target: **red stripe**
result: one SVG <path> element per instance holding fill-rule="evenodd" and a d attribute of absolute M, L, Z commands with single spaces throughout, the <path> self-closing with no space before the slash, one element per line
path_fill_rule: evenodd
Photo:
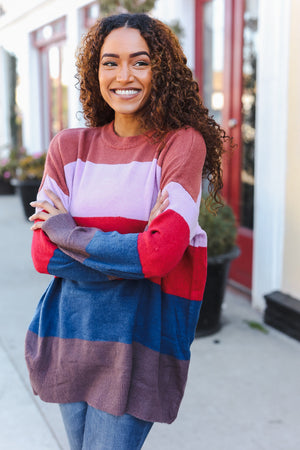
<path fill-rule="evenodd" d="M 94 227 L 100 229 L 105 232 L 117 231 L 122 234 L 133 233 L 139 233 L 144 231 L 147 224 L 147 222 L 145 221 L 120 217 L 73 217 L 78 226 L 87 227 Z"/>
<path fill-rule="evenodd" d="M 55 249 L 56 251 L 57 245 L 53 244 L 44 232 L 40 229 L 35 231 L 34 230 L 31 249 L 31 253 L 34 266 L 36 270 L 40 273 L 44 273 L 48 274 L 48 265 L 50 260 L 53 256 Z"/>
<path fill-rule="evenodd" d="M 161 285 L 161 290 L 168 294 L 178 296 L 190 300 L 202 301 L 206 281 L 207 263 L 207 252 L 205 247 L 195 247 L 189 246 L 185 252 L 183 257 L 174 269 L 169 272 L 164 278 L 151 278 L 151 281 Z"/>
<path fill-rule="evenodd" d="M 146 278 L 156 277 L 157 275 L 164 276 L 178 264 L 182 257 L 189 243 L 189 228 L 186 222 L 181 215 L 172 210 L 167 210 L 154 219 L 146 233 L 141 233 L 138 238 L 138 250 L 143 272 Z"/>

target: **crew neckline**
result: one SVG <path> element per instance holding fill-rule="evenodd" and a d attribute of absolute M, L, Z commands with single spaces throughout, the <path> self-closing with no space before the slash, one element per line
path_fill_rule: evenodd
<path fill-rule="evenodd" d="M 122 150 L 136 147 L 146 142 L 146 141 L 150 142 L 149 139 L 151 136 L 152 132 L 148 131 L 145 133 L 134 136 L 123 137 L 116 134 L 114 130 L 114 121 L 102 126 L 103 137 L 107 144 L 112 147 L 121 149 Z"/>

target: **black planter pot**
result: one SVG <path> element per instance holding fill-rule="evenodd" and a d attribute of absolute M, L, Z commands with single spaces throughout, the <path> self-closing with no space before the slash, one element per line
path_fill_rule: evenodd
<path fill-rule="evenodd" d="M 26 219 L 34 213 L 34 208 L 30 206 L 30 202 L 34 201 L 36 199 L 38 191 L 41 181 L 39 180 L 26 180 L 24 181 L 14 180 L 14 185 L 15 185 L 20 196 L 23 208 L 23 209 Z"/>
<path fill-rule="evenodd" d="M 228 277 L 231 261 L 239 256 L 240 252 L 239 247 L 234 247 L 232 251 L 226 254 L 208 258 L 207 278 L 200 315 L 197 326 L 195 336 L 200 337 L 207 336 L 216 333 L 221 327 L 221 309 Z"/>
<path fill-rule="evenodd" d="M 10 182 L 10 180 L 2 179 L 1 177 L 0 182 L 0 195 L 11 195 L 15 193 L 15 189 Z"/>

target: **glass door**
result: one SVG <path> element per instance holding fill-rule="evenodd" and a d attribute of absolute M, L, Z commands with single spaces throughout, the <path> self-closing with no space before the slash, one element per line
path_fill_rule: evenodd
<path fill-rule="evenodd" d="M 255 116 L 257 36 L 257 18 L 258 0 L 196 0 L 196 60 L 195 69 L 203 99 L 210 112 L 233 139 L 237 146 L 233 153 L 229 152 L 224 161 L 224 185 L 223 194 L 226 200 L 232 207 L 235 213 L 239 227 L 238 232 L 238 244 L 241 249 L 241 256 L 233 262 L 230 276 L 232 280 L 245 287 L 251 289 L 252 276 L 253 218 L 254 176 Z"/>

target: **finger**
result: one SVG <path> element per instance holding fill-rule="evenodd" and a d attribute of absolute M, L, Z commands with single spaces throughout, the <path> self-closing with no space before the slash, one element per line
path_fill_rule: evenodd
<path fill-rule="evenodd" d="M 169 205 L 169 200 L 167 197 L 163 202 L 157 209 L 154 214 L 154 217 L 153 218 L 157 217 L 160 214 L 166 210 L 166 209 Z"/>
<path fill-rule="evenodd" d="M 28 218 L 29 221 L 41 220 L 44 221 L 48 219 L 49 218 L 49 214 L 47 212 L 43 211 L 39 211 Z"/>
<path fill-rule="evenodd" d="M 170 202 L 168 197 L 167 196 L 161 205 L 160 208 L 160 212 L 162 212 L 167 209 L 168 205 L 169 207 Z"/>
<path fill-rule="evenodd" d="M 168 192 L 166 191 L 163 192 L 159 191 L 157 199 L 155 204 L 153 208 L 151 213 L 156 214 L 157 212 L 160 208 L 163 203 L 168 197 Z"/>
<path fill-rule="evenodd" d="M 45 192 L 50 199 L 54 203 L 55 207 L 61 211 L 66 212 L 67 212 L 65 209 L 63 204 L 60 198 L 52 191 L 48 189 L 45 189 Z"/>
<path fill-rule="evenodd" d="M 166 204 L 168 203 L 169 205 L 169 199 L 168 195 L 169 195 L 167 191 L 164 191 L 158 199 L 156 204 L 154 208 L 155 210 L 155 212 L 160 211 L 160 212 L 166 208 Z"/>
<path fill-rule="evenodd" d="M 38 208 L 47 212 L 51 214 L 53 214 L 57 213 L 57 208 L 51 204 L 46 200 L 42 201 L 37 201 L 30 202 L 30 205 L 35 208 Z"/>
<path fill-rule="evenodd" d="M 31 230 L 34 231 L 42 228 L 42 226 L 43 222 L 41 221 L 37 221 L 39 222 L 35 222 L 31 227 Z"/>
<path fill-rule="evenodd" d="M 152 211 L 149 218 L 148 225 L 160 214 L 166 210 L 169 205 L 169 200 L 167 197 L 162 204 L 154 210 L 154 208 Z"/>
<path fill-rule="evenodd" d="M 160 198 L 161 203 L 162 203 L 167 199 L 169 195 L 167 190 L 164 190 L 161 195 Z"/>

